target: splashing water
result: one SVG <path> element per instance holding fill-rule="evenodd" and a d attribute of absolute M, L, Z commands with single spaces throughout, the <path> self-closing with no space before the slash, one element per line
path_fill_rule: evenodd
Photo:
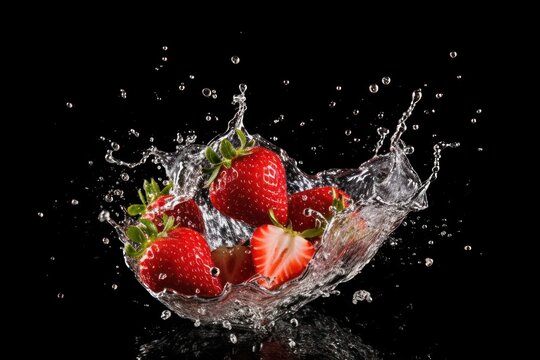
<path fill-rule="evenodd" d="M 383 155 L 379 152 L 389 131 L 385 129 L 379 129 L 380 138 L 373 157 L 356 168 L 348 169 L 330 169 L 314 175 L 308 175 L 298 168 L 296 161 L 288 156 L 286 152 L 257 134 L 251 136 L 246 130 L 243 123 L 246 108 L 246 85 L 240 84 L 240 94 L 233 96 L 233 102 L 238 108 L 225 133 L 213 139 L 208 145 L 195 144 L 193 137 L 178 145 L 175 153 L 165 153 L 152 146 L 143 153 L 140 162 L 128 163 L 114 157 L 115 149 L 108 150 L 105 159 L 111 163 L 132 168 L 144 163 L 151 157 L 166 170 L 167 177 L 173 184 L 172 194 L 176 195 L 172 206 L 191 198 L 195 200 L 203 213 L 206 229 L 205 237 L 212 250 L 222 245 L 231 246 L 239 243 L 243 239 L 250 239 L 254 229 L 241 222 L 228 218 L 217 211 L 210 202 L 207 190 L 202 187 L 206 178 L 202 170 L 208 166 L 204 153 L 207 145 L 216 149 L 224 138 L 236 144 L 235 130 L 240 129 L 259 146 L 271 149 L 281 158 L 286 171 L 288 192 L 292 193 L 322 186 L 333 186 L 344 190 L 352 198 L 352 204 L 342 212 L 335 215 L 327 225 L 316 253 L 303 274 L 274 290 L 263 288 L 253 279 L 245 283 L 236 285 L 227 284 L 219 297 L 203 298 L 178 294 L 166 290 L 160 293 L 149 292 L 171 310 L 182 317 L 193 319 L 195 323 L 230 324 L 240 328 L 265 329 L 284 314 L 291 314 L 318 297 L 333 293 L 338 285 L 355 277 L 372 258 L 384 241 L 401 223 L 409 212 L 421 210 L 427 207 L 426 191 L 439 172 L 442 148 L 460 146 L 440 142 L 434 146 L 434 163 L 431 176 L 423 183 L 406 157 L 412 150 L 400 139 L 407 128 L 406 123 L 422 96 L 421 90 L 414 91 L 410 105 L 399 120 L 395 131 L 390 138 L 389 151 Z M 129 241 L 123 230 L 134 221 L 127 218 L 117 224 L 106 210 L 100 214 L 100 221 L 107 221 L 115 227 L 122 242 Z M 138 275 L 138 262 L 125 256 L 126 264 Z"/>

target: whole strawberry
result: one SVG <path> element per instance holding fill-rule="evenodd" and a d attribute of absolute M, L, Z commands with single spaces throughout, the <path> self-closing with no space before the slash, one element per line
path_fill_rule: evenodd
<path fill-rule="evenodd" d="M 209 146 L 206 150 L 206 157 L 213 165 L 208 171 L 212 173 L 205 186 L 210 186 L 209 193 L 210 199 L 214 207 L 223 214 L 237 220 L 241 220 L 252 226 L 259 226 L 268 222 L 268 212 L 271 208 L 280 222 L 286 223 L 288 218 L 288 203 L 286 177 L 284 167 L 279 156 L 269 149 L 262 147 L 253 147 L 253 141 L 247 142 L 246 135 L 237 128 L 236 133 L 240 141 L 240 148 L 235 149 L 230 141 L 226 139 L 222 141 L 219 148 L 222 158 Z"/>
<path fill-rule="evenodd" d="M 168 217 L 173 217 L 178 227 L 189 227 L 203 234 L 206 231 L 202 214 L 196 202 L 192 199 L 176 203 L 173 203 L 175 199 L 169 192 L 172 187 L 172 182 L 161 190 L 155 179 L 150 181 L 145 180 L 143 184 L 144 196 L 141 189 L 138 193 L 142 204 L 135 204 L 128 207 L 128 214 L 132 216 L 139 216 L 143 219 L 151 220 L 161 232 L 163 228 L 163 224 L 161 220 L 165 213 Z"/>
<path fill-rule="evenodd" d="M 185 295 L 196 295 L 202 297 L 212 297 L 217 296 L 221 293 L 223 288 L 220 279 L 214 275 L 217 271 L 211 256 L 210 248 L 202 235 L 192 229 L 183 227 L 173 229 L 174 219 L 164 214 L 163 220 L 164 226 L 163 231 L 158 233 L 157 227 L 150 220 L 142 219 L 140 226 L 130 226 L 127 230 L 127 235 L 133 244 L 127 244 L 125 248 L 125 254 L 139 261 L 138 274 L 141 281 L 151 290 L 156 293 L 166 290 L 173 291 Z"/>
<path fill-rule="evenodd" d="M 332 208 L 333 207 L 335 211 L 340 212 L 348 206 L 350 196 L 343 191 L 334 187 L 327 186 L 314 188 L 292 194 L 289 199 L 289 219 L 292 224 L 292 228 L 296 231 L 302 231 L 313 228 L 324 227 L 324 224 L 317 218 L 317 214 L 312 213 L 309 210 L 315 211 L 321 214 L 325 219 L 329 220 L 334 214 Z"/>

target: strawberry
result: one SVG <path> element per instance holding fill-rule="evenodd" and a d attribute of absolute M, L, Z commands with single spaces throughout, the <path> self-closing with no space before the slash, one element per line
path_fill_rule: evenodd
<path fill-rule="evenodd" d="M 190 227 L 204 235 L 205 227 L 203 217 L 200 209 L 195 201 L 191 199 L 173 204 L 175 197 L 168 193 L 172 187 L 172 183 L 160 190 L 159 186 L 155 180 L 151 178 L 151 182 L 144 181 L 143 186 L 145 197 L 140 189 L 138 193 L 142 204 L 138 204 L 130 205 L 127 210 L 129 215 L 134 216 L 140 215 L 142 219 L 146 219 L 151 221 L 155 224 L 159 231 L 163 230 L 163 224 L 161 220 L 164 214 L 175 219 L 175 223 L 180 227 Z"/>
<path fill-rule="evenodd" d="M 232 284 L 238 284 L 246 281 L 255 274 L 255 269 L 254 267 L 250 248 L 242 245 L 238 245 L 231 247 L 220 246 L 212 252 L 212 258 L 217 268 L 220 269 L 219 277 L 223 284 L 228 282 Z"/>
<path fill-rule="evenodd" d="M 236 150 L 230 141 L 224 138 L 219 147 L 222 158 L 209 146 L 206 150 L 206 157 L 213 165 L 208 171 L 211 175 L 206 184 L 209 189 L 209 197 L 214 207 L 223 214 L 237 220 L 240 220 L 254 227 L 268 223 L 268 212 L 271 208 L 280 222 L 286 223 L 288 216 L 288 205 L 285 170 L 279 156 L 269 149 L 262 147 L 253 147 L 254 140 L 247 142 L 246 135 L 237 128 L 236 133 L 240 141 L 240 147 Z"/>
<path fill-rule="evenodd" d="M 271 280 L 260 279 L 259 284 L 269 289 L 274 289 L 286 282 L 300 275 L 308 265 L 315 252 L 313 244 L 305 239 L 310 237 L 321 236 L 323 229 L 310 229 L 301 233 L 293 231 L 291 227 L 284 228 L 278 221 L 270 209 L 270 215 L 273 225 L 268 224 L 258 227 L 254 232 L 251 241 L 253 262 L 257 273 Z"/>
<path fill-rule="evenodd" d="M 182 227 L 173 229 L 174 219 L 164 214 L 163 220 L 164 226 L 162 233 L 158 233 L 158 229 L 151 220 L 141 219 L 140 226 L 129 226 L 126 233 L 132 244 L 126 244 L 125 254 L 139 261 L 138 274 L 141 281 L 151 290 L 156 293 L 167 289 L 185 295 L 197 295 L 203 297 L 210 297 L 217 296 L 221 293 L 223 288 L 220 279 L 215 274 L 217 270 L 212 259 L 210 249 L 206 241 L 201 234 L 190 228 Z"/>
<path fill-rule="evenodd" d="M 296 231 L 302 231 L 313 228 L 324 227 L 317 218 L 317 214 L 306 214 L 306 209 L 311 209 L 323 215 L 329 221 L 333 215 L 331 208 L 333 206 L 338 213 L 348 206 L 350 197 L 343 191 L 334 187 L 327 186 L 310 189 L 292 194 L 289 199 L 289 219 L 292 224 L 292 228 Z"/>

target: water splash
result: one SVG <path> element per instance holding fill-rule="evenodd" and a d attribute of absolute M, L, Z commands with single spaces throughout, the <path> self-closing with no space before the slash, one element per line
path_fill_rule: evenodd
<path fill-rule="evenodd" d="M 239 328 L 264 329 L 272 326 L 275 320 L 287 314 L 292 314 L 314 299 L 334 293 L 337 286 L 357 275 L 372 258 L 389 234 L 400 225 L 409 212 L 427 208 L 426 191 L 439 172 L 442 149 L 460 145 L 440 142 L 434 146 L 434 163 L 431 176 L 423 183 L 408 160 L 407 154 L 412 152 L 412 147 L 407 147 L 401 138 L 407 128 L 406 123 L 422 96 L 421 90 L 413 91 L 410 105 L 400 118 L 395 131 L 391 136 L 389 151 L 383 155 L 379 152 L 389 131 L 385 129 L 379 129 L 380 138 L 375 149 L 375 156 L 356 168 L 348 169 L 330 169 L 311 176 L 304 173 L 287 153 L 258 134 L 250 135 L 243 123 L 246 109 L 246 84 L 240 84 L 240 94 L 233 96 L 233 104 L 237 106 L 237 112 L 229 122 L 227 131 L 213 139 L 206 145 L 195 144 L 193 136 L 178 140 L 177 152 L 167 153 L 152 147 L 144 151 L 140 160 L 133 163 L 125 162 L 114 157 L 115 148 L 108 150 L 105 158 L 110 163 L 131 168 L 141 165 L 150 159 L 164 168 L 168 178 L 173 184 L 174 201 L 170 203 L 171 207 L 190 198 L 194 199 L 202 211 L 206 230 L 205 236 L 211 249 L 238 244 L 243 239 L 250 239 L 253 229 L 245 224 L 222 215 L 211 204 L 206 191 L 202 186 L 205 179 L 203 169 L 208 166 L 204 154 L 206 146 L 216 149 L 224 138 L 237 145 L 235 130 L 240 129 L 259 146 L 271 149 L 280 157 L 286 170 L 288 192 L 292 193 L 320 186 L 334 186 L 343 190 L 351 196 L 352 204 L 344 211 L 338 214 L 328 223 L 314 256 L 305 272 L 299 277 L 288 282 L 275 290 L 269 290 L 258 285 L 255 279 L 236 285 L 226 284 L 221 295 L 213 298 L 201 298 L 197 296 L 187 296 L 165 290 L 160 293 L 149 292 L 171 310 L 183 317 L 192 319 L 198 324 L 225 324 Z M 134 221 L 126 218 L 117 224 L 106 211 L 102 211 L 100 219 L 114 226 L 122 243 L 128 241 L 123 229 Z M 126 256 L 126 264 L 137 274 L 139 264 Z"/>

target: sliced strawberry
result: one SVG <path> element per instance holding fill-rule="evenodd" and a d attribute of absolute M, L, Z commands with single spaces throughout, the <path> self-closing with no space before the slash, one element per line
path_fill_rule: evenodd
<path fill-rule="evenodd" d="M 209 146 L 206 150 L 206 157 L 213 165 L 208 171 L 212 173 L 207 182 L 209 188 L 209 197 L 214 207 L 223 214 L 237 220 L 241 220 L 252 226 L 257 226 L 268 223 L 268 210 L 272 209 L 280 222 L 286 223 L 288 215 L 288 204 L 286 178 L 284 167 L 279 156 L 269 149 L 262 147 L 253 147 L 253 141 L 248 142 L 242 131 L 237 130 L 237 135 L 240 140 L 241 148 L 235 149 L 230 141 L 226 139 L 221 142 L 220 147 L 222 158 Z"/>
<path fill-rule="evenodd" d="M 315 228 L 323 226 L 317 220 L 317 215 L 306 212 L 306 209 L 311 209 L 323 215 L 328 220 L 333 216 L 331 208 L 333 205 L 338 212 L 347 207 L 350 199 L 349 195 L 337 188 L 328 186 L 315 188 L 299 192 L 292 194 L 289 199 L 289 219 L 292 224 L 292 228 L 296 231 L 303 231 L 307 229 Z"/>
<path fill-rule="evenodd" d="M 151 290 L 156 293 L 167 289 L 186 295 L 197 295 L 203 297 L 209 297 L 218 296 L 222 291 L 222 285 L 220 280 L 217 276 L 213 276 L 216 270 L 208 244 L 201 234 L 192 229 L 183 227 L 170 230 L 173 223 L 172 219 L 164 216 L 164 232 L 158 234 L 156 226 L 149 220 L 143 219 L 138 227 L 132 226 L 128 228 L 127 234 L 133 244 L 126 245 L 126 255 L 130 256 L 139 260 L 139 268 L 138 272 L 140 280 Z"/>
<path fill-rule="evenodd" d="M 232 284 L 238 284 L 246 281 L 254 275 L 255 275 L 255 270 L 251 254 L 251 250 L 249 247 L 241 245 L 237 245 L 232 247 L 228 247 L 222 246 L 212 251 L 212 258 L 216 267 L 220 270 L 219 277 L 224 285 L 227 281 Z"/>
<path fill-rule="evenodd" d="M 140 215 L 142 219 L 146 219 L 152 221 L 157 227 L 160 232 L 163 228 L 163 224 L 161 220 L 164 214 L 175 219 L 175 223 L 180 227 L 189 227 L 203 234 L 206 230 L 202 213 L 196 202 L 192 199 L 175 203 L 175 197 L 169 193 L 173 183 L 171 183 L 161 190 L 156 181 L 152 178 L 150 182 L 145 180 L 143 185 L 145 196 L 139 189 L 139 197 L 143 204 L 135 204 L 128 207 L 128 214 L 132 216 Z"/>
<path fill-rule="evenodd" d="M 259 284 L 269 289 L 274 289 L 287 281 L 297 277 L 304 271 L 313 256 L 315 252 L 314 246 L 299 233 L 283 227 L 278 224 L 274 225 L 267 224 L 259 227 L 255 230 L 251 241 L 253 261 L 258 274 L 270 279 L 268 282 L 266 279 L 260 279 Z"/>

